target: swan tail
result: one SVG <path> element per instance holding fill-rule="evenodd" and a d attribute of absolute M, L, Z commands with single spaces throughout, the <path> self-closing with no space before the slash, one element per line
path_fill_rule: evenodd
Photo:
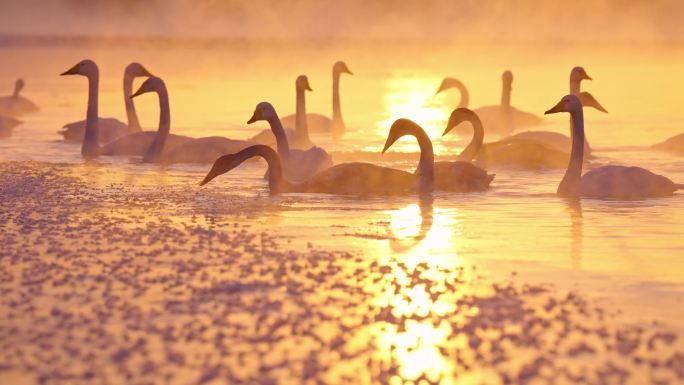
<path fill-rule="evenodd" d="M 675 184 L 675 188 L 678 190 L 684 190 L 684 184 Z"/>

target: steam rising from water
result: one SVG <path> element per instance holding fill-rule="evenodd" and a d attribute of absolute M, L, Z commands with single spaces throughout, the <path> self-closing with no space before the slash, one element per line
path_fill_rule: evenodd
<path fill-rule="evenodd" d="M 31 0 L 0 0 L 0 34 L 8 35 L 109 36 L 156 36 L 175 37 L 285 39 L 425 39 L 455 41 L 479 40 L 514 41 L 614 41 L 671 42 L 683 40 L 684 28 L 680 21 L 684 12 L 684 4 L 675 0 L 657 0 L 646 2 L 635 0 L 579 0 L 560 2 L 530 0 L 522 2 L 461 0 L 405 1 L 375 1 L 351 0 L 333 3 L 310 0 L 292 0 L 275 2 L 266 0 L 243 1 L 191 0 L 153 0 L 142 2 L 134 0 L 55 0 L 51 1 Z"/>

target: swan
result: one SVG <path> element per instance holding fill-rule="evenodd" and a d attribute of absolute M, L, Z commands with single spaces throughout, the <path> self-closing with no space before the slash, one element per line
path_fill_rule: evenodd
<path fill-rule="evenodd" d="M 483 191 L 488 189 L 494 175 L 490 175 L 484 170 L 479 167 L 472 164 L 468 161 L 443 161 L 435 162 L 430 139 L 421 127 L 416 124 L 407 126 L 412 130 L 408 134 L 415 136 L 418 140 L 421 151 L 421 158 L 416 172 L 422 169 L 422 165 L 426 161 L 433 164 L 432 171 L 432 183 L 434 190 L 447 191 L 466 192 Z M 445 134 L 463 118 L 466 111 L 472 114 L 470 110 L 463 108 L 457 108 L 450 118 Z M 472 143 L 467 150 L 468 152 L 473 151 L 477 153 L 482 142 L 481 136 L 478 145 Z M 391 132 L 389 139 L 395 140 Z M 482 136 L 482 131 L 475 134 Z M 473 142 L 478 142 L 475 138 Z"/>
<path fill-rule="evenodd" d="M 474 130 L 472 140 L 459 155 L 459 160 L 466 162 L 473 161 L 480 166 L 501 166 L 535 170 L 551 168 L 561 168 L 567 165 L 568 153 L 551 149 L 535 141 L 522 139 L 514 140 L 503 140 L 496 142 L 484 144 L 484 127 L 482 122 L 475 112 L 466 108 L 457 108 L 451 114 L 443 135 L 447 134 L 455 127 L 464 122 L 470 122 Z M 476 172 L 483 178 L 486 172 Z"/>
<path fill-rule="evenodd" d="M 23 122 L 14 118 L 7 116 L 0 116 L 0 138 L 6 138 L 11 136 L 13 132 L 13 128 L 23 123 Z"/>
<path fill-rule="evenodd" d="M 677 155 L 684 155 L 684 133 L 682 133 L 669 138 L 663 142 L 657 143 L 651 146 L 653 149 L 668 152 Z"/>
<path fill-rule="evenodd" d="M 429 140 L 419 139 L 421 146 L 421 165 L 417 175 L 405 171 L 379 166 L 369 163 L 354 162 L 338 164 L 316 174 L 309 180 L 303 183 L 296 184 L 289 181 L 283 176 L 282 165 L 279 157 L 273 149 L 264 145 L 253 145 L 235 154 L 224 155 L 216 160 L 211 169 L 199 185 L 204 185 L 216 177 L 233 169 L 251 157 L 260 156 L 267 161 L 269 168 L 268 182 L 271 194 L 295 192 L 322 193 L 344 195 L 393 195 L 417 192 L 431 192 L 433 179 L 432 170 L 432 146 Z M 399 119 L 393 123 L 383 150 L 383 154 L 400 136 L 419 134 L 416 124 L 406 119 Z"/>
<path fill-rule="evenodd" d="M 25 84 L 24 79 L 20 78 L 15 81 L 15 87 L 12 95 L 0 97 L 0 114 L 16 117 L 29 113 L 35 112 L 39 110 L 35 103 L 20 95 L 21 90 L 24 88 Z"/>
<path fill-rule="evenodd" d="M 286 129 L 286 134 L 290 147 L 298 149 L 307 149 L 313 146 L 309 136 L 308 126 L 305 102 L 305 91 L 312 91 L 308 79 L 304 74 L 297 77 L 295 84 L 296 88 L 296 116 L 295 129 L 293 130 L 290 128 Z M 272 145 L 276 143 L 276 139 L 271 130 L 269 129 L 261 132 L 249 140 L 261 144 Z"/>
<path fill-rule="evenodd" d="M 507 139 L 515 140 L 520 139 L 536 141 L 548 147 L 560 151 L 571 152 L 571 138 L 566 135 L 560 133 L 549 131 L 526 131 L 509 136 Z M 571 70 L 569 83 L 570 93 L 578 96 L 581 102 L 584 107 L 591 107 L 605 113 L 609 112 L 589 93 L 580 91 L 581 83 L 582 80 L 592 80 L 583 67 L 577 66 Z M 585 137 L 585 157 L 591 156 L 591 149 Z"/>
<path fill-rule="evenodd" d="M 112 141 L 129 133 L 142 131 L 135 108 L 134 104 L 131 98 L 133 82 L 136 77 L 152 77 L 153 75 L 142 65 L 134 62 L 129 64 L 125 69 L 123 80 L 124 99 L 128 123 L 127 124 L 115 118 L 104 118 L 100 117 L 98 123 L 100 143 L 107 143 Z M 65 141 L 82 142 L 86 128 L 86 120 L 82 120 L 76 122 L 65 124 L 59 134 L 63 135 Z"/>
<path fill-rule="evenodd" d="M 679 189 L 684 189 L 684 185 L 676 184 L 666 177 L 655 174 L 648 170 L 638 167 L 629 167 L 613 165 L 595 168 L 582 175 L 583 154 L 584 148 L 584 123 L 582 103 L 576 95 L 569 94 L 564 97 L 553 107 L 545 112 L 545 114 L 564 112 L 570 113 L 572 125 L 572 135 L 573 139 L 571 157 L 564 176 L 557 189 L 557 195 L 563 197 L 585 197 L 603 199 L 617 199 L 626 200 L 669 196 Z"/>
<path fill-rule="evenodd" d="M 461 97 L 459 103 L 456 108 L 468 108 L 470 99 L 469 93 L 465 85 L 459 79 L 448 77 L 443 79 L 438 89 L 435 94 L 436 95 L 440 94 L 440 93 L 449 89 L 454 88 L 458 89 Z"/>
<path fill-rule="evenodd" d="M 277 142 L 277 151 L 282 163 L 284 174 L 287 179 L 298 182 L 306 180 L 318 172 L 333 165 L 331 156 L 326 151 L 319 147 L 314 146 L 306 150 L 290 150 L 287 138 L 281 122 L 273 106 L 267 102 L 261 102 L 256 107 L 253 115 L 247 123 L 251 124 L 257 121 L 263 120 L 268 122 L 275 137 Z"/>
<path fill-rule="evenodd" d="M 511 105 L 511 93 L 512 89 L 513 75 L 511 71 L 507 70 L 502 73 L 502 90 L 501 103 L 497 105 L 480 107 L 474 110 L 482 120 L 484 124 L 494 132 L 500 135 L 507 135 L 512 131 L 517 128 L 528 126 L 536 125 L 541 123 L 541 118 L 533 114 L 519 110 Z"/>
<path fill-rule="evenodd" d="M 99 144 L 98 94 L 99 80 L 99 70 L 95 62 L 86 58 L 61 74 L 62 76 L 73 75 L 81 75 L 87 78 L 89 87 L 86 120 L 86 129 L 81 151 L 82 155 L 88 159 L 103 155 L 144 155 L 158 134 L 155 132 L 144 131 L 129 134 L 108 143 L 103 146 Z M 180 144 L 190 138 L 176 135 L 168 135 L 166 141 L 170 147 Z M 168 95 L 164 86 L 162 93 L 160 90 L 160 106 L 166 105 L 166 112 L 168 116 Z M 163 87 L 163 81 L 157 78 L 156 82 L 160 82 Z"/>
<path fill-rule="evenodd" d="M 333 87 L 332 90 L 332 118 L 321 114 L 313 113 L 307 113 L 306 116 L 307 125 L 310 133 L 326 133 L 331 132 L 333 139 L 340 139 L 346 131 L 346 127 L 342 117 L 340 101 L 340 93 L 339 88 L 340 78 L 342 74 L 348 74 L 353 75 L 344 61 L 338 61 L 333 65 L 332 72 Z M 287 127 L 296 127 L 296 114 L 292 114 L 286 116 L 281 119 L 282 124 Z"/>

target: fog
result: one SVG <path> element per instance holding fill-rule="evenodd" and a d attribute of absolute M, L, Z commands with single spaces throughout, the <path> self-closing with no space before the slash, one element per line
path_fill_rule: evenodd
<path fill-rule="evenodd" d="M 374 1 L 352 0 L 337 2 L 302 0 L 271 1 L 189 0 L 112 1 L 102 0 L 0 0 L 0 35 L 60 36 L 159 37 L 190 38 L 343 40 L 384 39 L 444 40 L 453 42 L 472 41 L 564 42 L 581 41 L 604 42 L 679 42 L 684 36 L 684 27 L 681 22 L 684 11 L 684 2 L 673 0 L 656 0 L 647 2 L 635 0 L 579 0 L 562 2 L 534 0 L 516 2 L 504 1 L 448 0 L 416 1 Z"/>

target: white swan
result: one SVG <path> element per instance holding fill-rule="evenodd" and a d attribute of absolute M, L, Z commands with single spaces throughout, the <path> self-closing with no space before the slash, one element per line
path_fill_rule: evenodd
<path fill-rule="evenodd" d="M 521 127 L 536 125 L 541 123 L 541 118 L 531 113 L 519 110 L 511 105 L 511 93 L 512 89 L 513 75 L 511 71 L 507 70 L 502 75 L 502 88 L 501 103 L 497 105 L 480 107 L 474 110 L 491 132 L 501 135 L 507 135 L 514 130 Z"/>
<path fill-rule="evenodd" d="M 354 162 L 335 165 L 315 175 L 309 180 L 303 183 L 297 184 L 289 182 L 283 175 L 281 160 L 273 149 L 264 145 L 257 145 L 251 146 L 235 154 L 225 155 L 217 159 L 209 172 L 199 185 L 204 185 L 216 177 L 233 169 L 249 158 L 261 155 L 267 162 L 269 167 L 269 187 L 272 194 L 291 192 L 323 193 L 345 195 L 394 195 L 421 192 L 428 192 L 432 190 L 432 158 L 431 143 L 419 140 L 424 145 L 429 145 L 431 148 L 421 147 L 422 166 L 417 175 L 403 171 L 367 163 Z M 399 119 L 393 123 L 383 151 L 387 150 L 393 142 L 403 135 L 413 135 L 417 132 L 415 128 L 416 124 L 405 119 Z M 423 150 L 429 150 L 429 156 L 423 156 Z"/>
<path fill-rule="evenodd" d="M 560 133 L 549 131 L 527 131 L 511 135 L 504 139 L 516 140 L 520 139 L 536 141 L 548 147 L 559 151 L 570 152 L 572 142 L 569 136 Z M 571 70 L 569 83 L 570 93 L 578 96 L 581 102 L 584 107 L 592 107 L 604 113 L 609 112 L 589 93 L 580 91 L 582 80 L 592 80 L 583 67 L 577 66 Z M 585 136 L 585 151 L 584 153 L 585 159 L 591 155 L 591 149 Z"/>
<path fill-rule="evenodd" d="M 312 91 L 308 79 L 304 74 L 297 77 L 295 84 L 296 88 L 296 116 L 295 129 L 287 128 L 285 130 L 288 141 L 291 148 L 302 149 L 307 149 L 313 146 L 309 136 L 305 98 L 305 91 Z M 276 139 L 271 130 L 269 129 L 261 132 L 250 139 L 253 142 L 262 144 L 271 145 L 276 144 Z"/>
<path fill-rule="evenodd" d="M 306 118 L 308 129 L 310 133 L 331 133 L 334 140 L 342 137 L 346 131 L 346 127 L 342 117 L 341 108 L 339 87 L 341 74 L 353 74 L 348 68 L 346 64 L 342 61 L 338 61 L 333 65 L 332 72 L 332 78 L 333 82 L 332 93 L 332 118 L 321 114 L 313 113 L 307 113 Z M 292 114 L 286 116 L 281 119 L 282 124 L 287 127 L 296 127 L 296 114 Z"/>
<path fill-rule="evenodd" d="M 100 117 L 98 123 L 100 143 L 107 143 L 133 132 L 138 132 L 142 130 L 139 122 L 134 103 L 131 98 L 133 82 L 136 77 L 152 77 L 153 75 L 142 65 L 134 62 L 129 64 L 125 69 L 123 80 L 124 99 L 128 123 L 127 124 L 115 118 L 104 118 Z M 65 141 L 82 142 L 84 137 L 86 126 L 86 120 L 81 120 L 76 122 L 65 124 L 59 134 L 63 135 Z"/>
<path fill-rule="evenodd" d="M 6 138 L 11 136 L 13 132 L 13 128 L 23 123 L 23 122 L 14 118 L 7 116 L 0 116 L 0 138 Z"/>
<path fill-rule="evenodd" d="M 560 102 L 544 113 L 549 114 L 561 112 L 569 112 L 571 116 L 573 141 L 571 157 L 564 176 L 558 187 L 557 195 L 564 197 L 586 197 L 602 199 L 616 199 L 627 200 L 669 196 L 679 189 L 684 189 L 684 185 L 674 183 L 666 177 L 658 175 L 640 167 L 610 166 L 605 166 L 593 169 L 582 176 L 582 170 L 584 145 L 584 121 L 582 104 L 577 96 L 571 94 L 562 98 Z"/>
<path fill-rule="evenodd" d="M 435 94 L 436 95 L 440 94 L 440 93 L 449 89 L 454 88 L 458 89 L 460 93 L 460 99 L 459 103 L 456 108 L 468 108 L 470 100 L 469 93 L 465 85 L 459 79 L 448 77 L 443 79 L 438 89 Z"/>
<path fill-rule="evenodd" d="M 156 137 L 157 133 L 147 131 L 132 133 L 117 139 L 103 146 L 99 144 L 98 94 L 99 82 L 99 69 L 93 60 L 85 59 L 60 75 L 82 75 L 88 79 L 88 104 L 86 118 L 86 129 L 81 151 L 82 155 L 86 158 L 93 158 L 102 155 L 144 155 Z M 168 135 L 166 142 L 169 147 L 177 145 L 186 141 L 188 137 L 173 135 Z M 167 105 L 166 110 L 168 114 L 168 96 L 165 85 L 160 93 L 160 105 Z M 156 82 L 160 82 L 163 87 L 163 81 L 157 78 Z"/>
<path fill-rule="evenodd" d="M 23 79 L 20 78 L 15 81 L 15 87 L 12 95 L 0 97 L 0 115 L 5 115 L 13 117 L 18 117 L 28 113 L 35 112 L 39 110 L 35 103 L 20 95 L 21 90 L 25 87 L 25 83 Z"/>
<path fill-rule="evenodd" d="M 284 174 L 287 179 L 297 182 L 303 181 L 308 179 L 315 174 L 333 165 L 331 156 L 323 149 L 315 146 L 305 150 L 293 150 L 289 148 L 288 140 L 280 120 L 273 106 L 267 102 L 261 102 L 256 107 L 252 116 L 247 123 L 251 124 L 257 121 L 263 120 L 268 122 L 276 139 L 277 151 L 282 163 Z"/>
<path fill-rule="evenodd" d="M 470 122 L 474 130 L 472 140 L 461 153 L 459 159 L 466 162 L 474 161 L 478 165 L 485 167 L 494 166 L 536 170 L 554 168 L 564 168 L 569 157 L 567 153 L 549 148 L 535 141 L 519 139 L 515 140 L 505 140 L 484 144 L 484 126 L 476 113 L 466 108 L 458 108 L 452 112 L 443 136 L 463 122 Z"/>

